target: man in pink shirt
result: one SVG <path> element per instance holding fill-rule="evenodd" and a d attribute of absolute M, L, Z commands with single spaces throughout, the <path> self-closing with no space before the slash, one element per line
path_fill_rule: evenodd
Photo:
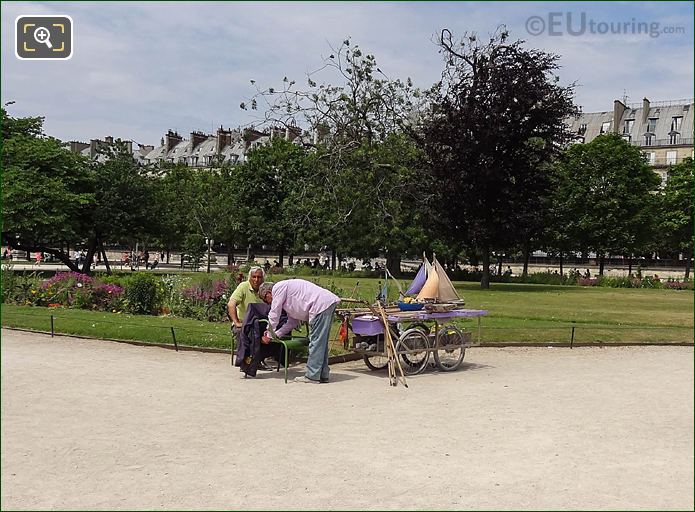
<path fill-rule="evenodd" d="M 273 283 L 263 283 L 259 289 L 259 297 L 271 307 L 268 317 L 269 323 L 278 337 L 289 333 L 303 321 L 309 321 L 309 352 L 305 376 L 295 378 L 293 382 L 311 383 L 328 382 L 330 370 L 328 363 L 328 345 L 333 314 L 340 300 L 335 294 L 311 282 L 300 279 L 291 279 Z M 281 313 L 283 309 L 287 314 L 287 321 L 282 327 L 277 328 Z M 269 338 L 265 335 L 262 340 L 268 344 Z"/>

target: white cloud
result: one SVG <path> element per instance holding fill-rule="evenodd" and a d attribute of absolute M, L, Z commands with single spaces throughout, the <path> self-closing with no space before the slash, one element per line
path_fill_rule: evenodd
<path fill-rule="evenodd" d="M 183 135 L 194 129 L 209 131 L 219 125 L 236 126 L 252 119 L 237 106 L 254 92 L 248 81 L 254 78 L 261 86 L 278 86 L 285 75 L 304 84 L 305 73 L 316 68 L 330 52 L 329 44 L 338 45 L 347 36 L 375 55 L 381 68 L 392 78 L 412 77 L 416 84 L 425 88 L 440 77 L 441 59 L 431 38 L 446 26 L 458 37 L 471 30 L 484 36 L 505 22 L 514 37 L 526 39 L 529 45 L 562 55 L 560 76 L 564 84 L 578 80 L 577 101 L 587 111 L 612 109 L 612 101 L 626 90 L 634 102 L 646 96 L 654 100 L 691 96 L 693 82 L 692 11 L 686 4 L 670 3 L 581 4 L 573 3 L 465 3 L 373 2 L 317 3 L 132 2 L 6 3 L 2 5 L 2 101 L 16 100 L 11 111 L 14 115 L 46 115 L 46 131 L 60 138 L 85 140 L 110 134 L 156 145 L 167 128 L 178 129 Z M 530 16 L 562 11 L 585 11 L 598 20 L 646 20 L 686 27 L 686 34 L 653 38 L 637 35 L 584 35 L 580 37 L 530 36 L 525 30 L 525 20 Z M 15 60 L 13 52 L 14 20 L 18 14 L 42 14 L 69 13 L 75 22 L 75 56 L 68 62 L 32 62 Z"/>

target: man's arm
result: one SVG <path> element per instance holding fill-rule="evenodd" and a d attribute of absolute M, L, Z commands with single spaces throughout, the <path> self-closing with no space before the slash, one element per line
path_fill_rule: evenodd
<path fill-rule="evenodd" d="M 277 284 L 273 289 L 273 295 L 271 307 L 268 317 L 269 323 L 276 335 L 276 336 L 281 337 L 288 333 L 299 324 L 299 321 L 293 318 L 288 315 L 286 323 L 280 328 L 277 327 L 280 319 L 281 313 L 284 307 L 286 299 L 286 287 L 277 287 Z"/>
<path fill-rule="evenodd" d="M 241 327 L 242 323 L 238 317 L 237 310 L 237 302 L 234 298 L 230 298 L 227 306 L 229 315 L 233 324 L 237 327 Z"/>
<path fill-rule="evenodd" d="M 233 323 L 237 327 L 241 327 L 242 322 L 237 313 L 237 306 L 243 299 L 243 288 L 244 282 L 239 284 L 231 295 L 228 304 L 228 311 Z"/>

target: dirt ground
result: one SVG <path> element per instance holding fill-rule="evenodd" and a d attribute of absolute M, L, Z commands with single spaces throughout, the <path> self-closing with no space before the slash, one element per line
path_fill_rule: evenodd
<path fill-rule="evenodd" d="M 573 348 L 469 348 L 463 369 L 449 374 L 430 370 L 409 380 L 410 389 L 389 387 L 386 375 L 368 371 L 361 361 L 333 366 L 330 385 L 285 384 L 278 373 L 262 373 L 255 379 L 243 379 L 224 354 L 182 352 L 97 341 L 2 330 L 1 509 L 502 509 L 611 509 L 692 510 L 694 470 L 693 347 Z M 297 365 L 291 376 L 303 372 Z"/>

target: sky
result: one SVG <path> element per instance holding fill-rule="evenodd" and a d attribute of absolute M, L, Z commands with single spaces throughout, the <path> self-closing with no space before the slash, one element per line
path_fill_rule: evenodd
<path fill-rule="evenodd" d="M 85 141 L 110 135 L 156 146 L 169 128 L 188 138 L 191 131 L 212 132 L 221 125 L 233 128 L 254 122 L 254 113 L 241 110 L 238 105 L 253 95 L 252 79 L 262 87 L 280 87 L 284 76 L 305 85 L 307 73 L 318 68 L 326 56 L 346 38 L 375 56 L 381 70 L 391 78 L 410 78 L 420 88 L 428 88 L 439 78 L 444 65 L 433 40 L 446 27 L 458 38 L 471 31 L 484 38 L 504 24 L 513 39 L 524 39 L 527 46 L 561 55 L 559 75 L 562 84 L 577 83 L 575 102 L 587 112 L 612 110 L 613 100 L 627 96 L 629 102 L 640 102 L 644 96 L 654 101 L 693 97 L 693 2 L 678 2 L 204 2 L 2 2 L 2 7 L 1 99 L 12 116 L 45 116 L 45 133 L 60 139 Z M 15 17 L 36 14 L 66 14 L 72 17 L 74 28 L 73 58 L 61 61 L 28 61 L 15 58 Z M 639 33 L 639 22 L 649 24 L 652 33 Z"/>

